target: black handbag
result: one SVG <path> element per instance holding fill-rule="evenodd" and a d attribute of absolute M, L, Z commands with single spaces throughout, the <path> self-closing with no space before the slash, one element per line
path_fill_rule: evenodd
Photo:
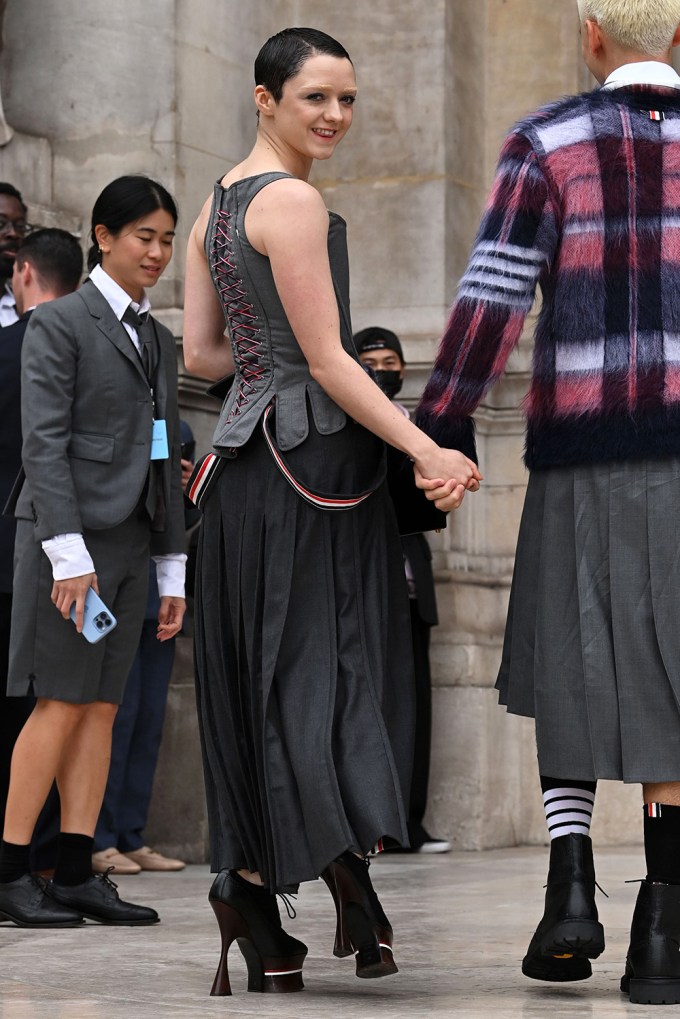
<path fill-rule="evenodd" d="M 445 529 L 447 525 L 447 514 L 439 510 L 432 501 L 428 500 L 424 491 L 416 487 L 413 463 L 405 454 L 391 446 L 387 446 L 387 486 L 394 506 L 399 534 L 403 536 L 412 534 Z"/>

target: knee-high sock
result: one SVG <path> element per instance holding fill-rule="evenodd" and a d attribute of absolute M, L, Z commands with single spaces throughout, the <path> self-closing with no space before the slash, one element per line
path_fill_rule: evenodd
<path fill-rule="evenodd" d="M 596 789 L 596 781 L 571 780 L 540 776 L 547 824 L 551 841 L 557 838 L 571 833 L 589 835 Z"/>

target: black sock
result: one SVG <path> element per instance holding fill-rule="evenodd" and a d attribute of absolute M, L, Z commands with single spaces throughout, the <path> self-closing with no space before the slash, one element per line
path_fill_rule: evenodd
<path fill-rule="evenodd" d="M 70 886 L 81 884 L 92 876 L 92 868 L 93 838 L 85 835 L 72 833 L 59 833 L 56 866 L 53 880 L 56 884 Z"/>
<path fill-rule="evenodd" d="M 652 803 L 646 803 L 644 807 L 644 842 L 648 881 L 680 885 L 680 806 Z"/>
<path fill-rule="evenodd" d="M 551 841 L 570 833 L 588 836 L 590 827 L 597 785 L 596 781 L 592 781 L 554 778 L 541 775 L 540 779 L 547 824 Z"/>
<path fill-rule="evenodd" d="M 0 883 L 8 883 L 18 879 L 30 872 L 30 863 L 29 859 L 30 845 L 17 845 L 2 840 L 0 847 Z"/>

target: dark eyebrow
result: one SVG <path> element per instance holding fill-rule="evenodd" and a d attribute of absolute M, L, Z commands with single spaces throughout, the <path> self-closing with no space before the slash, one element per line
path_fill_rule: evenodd
<path fill-rule="evenodd" d="M 318 84 L 316 85 L 303 85 L 301 90 L 308 91 L 329 91 L 333 89 L 333 86 L 329 85 Z M 357 86 L 346 86 L 348 87 L 339 89 L 340 92 L 347 94 L 357 94 L 358 90 Z"/>
<path fill-rule="evenodd" d="M 159 232 L 154 229 L 149 227 L 139 227 L 136 232 L 145 232 L 151 234 L 156 234 Z M 163 231 L 164 236 L 170 236 L 174 237 L 177 233 L 173 230 L 174 231 Z"/>

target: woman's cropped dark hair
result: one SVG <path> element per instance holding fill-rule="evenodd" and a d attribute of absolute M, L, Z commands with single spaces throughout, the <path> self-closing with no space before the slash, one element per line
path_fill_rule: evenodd
<path fill-rule="evenodd" d="M 281 100 L 284 84 L 290 78 L 295 76 L 309 57 L 318 54 L 325 54 L 351 61 L 349 54 L 341 44 L 324 32 L 308 28 L 287 28 L 268 39 L 262 47 L 256 58 L 254 68 L 255 84 L 265 86 L 277 103 Z"/>
<path fill-rule="evenodd" d="M 89 271 L 102 260 L 95 234 L 96 225 L 104 225 L 114 237 L 126 226 L 159 209 L 163 209 L 168 212 L 176 225 L 178 217 L 176 204 L 169 192 L 159 183 L 143 175 L 127 175 L 116 179 L 104 188 L 94 204 L 91 220 L 91 246 L 88 253 L 87 266 Z"/>

